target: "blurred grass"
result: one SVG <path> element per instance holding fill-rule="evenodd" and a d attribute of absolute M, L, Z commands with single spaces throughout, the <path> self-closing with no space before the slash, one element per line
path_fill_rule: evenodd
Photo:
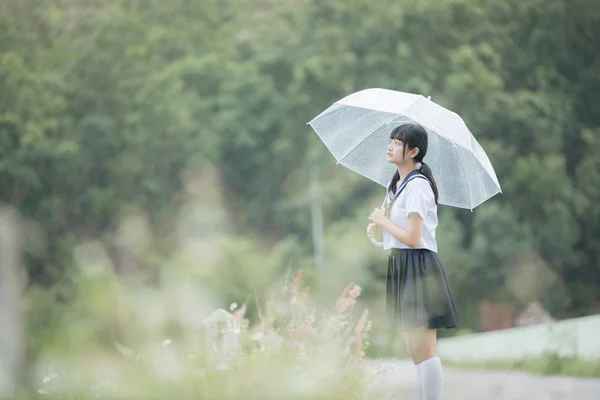
<path fill-rule="evenodd" d="M 151 285 L 120 279 L 111 269 L 96 267 L 93 275 L 83 275 L 75 281 L 76 298 L 64 303 L 56 292 L 39 288 L 29 291 L 27 312 L 31 328 L 28 332 L 30 357 L 27 370 L 28 381 L 21 398 L 72 399 L 104 398 L 251 399 L 359 399 L 368 398 L 365 388 L 368 379 L 361 368 L 361 361 L 369 341 L 370 322 L 367 311 L 357 309 L 356 300 L 360 294 L 360 287 L 350 283 L 332 306 L 314 302 L 300 272 L 271 284 L 272 293 L 262 296 L 266 301 L 232 306 L 231 324 L 218 325 L 218 335 L 213 337 L 206 316 L 222 305 L 203 282 L 186 282 L 183 275 L 173 273 L 159 284 Z M 103 260 L 102 252 L 94 245 L 85 248 Z M 245 314 L 248 308 L 253 308 L 255 317 L 251 322 Z"/>

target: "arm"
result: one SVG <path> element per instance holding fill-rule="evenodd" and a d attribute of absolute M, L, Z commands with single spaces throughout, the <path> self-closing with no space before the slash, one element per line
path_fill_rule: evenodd
<path fill-rule="evenodd" d="M 408 229 L 403 229 L 395 225 L 389 218 L 385 217 L 385 219 L 381 225 L 381 227 L 389 232 L 393 236 L 401 242 L 410 247 L 414 248 L 418 246 L 422 238 L 423 226 L 424 222 L 418 213 L 410 213 L 408 219 Z"/>
<path fill-rule="evenodd" d="M 421 241 L 424 227 L 424 221 L 422 216 L 426 215 L 426 211 L 429 206 L 434 200 L 433 194 L 428 182 L 419 180 L 412 181 L 407 187 L 407 196 L 406 205 L 407 229 L 400 228 L 391 221 L 380 209 L 376 209 L 369 218 L 373 222 L 387 231 L 398 240 L 404 244 L 412 248 L 416 248 Z"/>
<path fill-rule="evenodd" d="M 374 222 L 372 222 L 368 224 L 367 229 L 367 235 L 372 241 L 374 240 L 375 242 L 372 242 L 377 245 L 382 246 L 383 238 L 383 231 L 382 227 Z M 382 208 L 385 204 L 385 199 L 382 205 L 382 206 Z M 386 192 L 386 197 L 387 195 L 387 190 Z M 389 186 L 389 182 L 387 186 Z"/>
<path fill-rule="evenodd" d="M 382 242 L 383 240 L 383 229 L 381 227 L 377 226 L 376 227 L 376 232 L 375 237 L 377 241 Z"/>
<path fill-rule="evenodd" d="M 376 241 L 381 243 L 383 240 L 383 231 L 380 226 L 374 223 L 370 223 L 367 227 L 367 236 L 375 239 Z"/>

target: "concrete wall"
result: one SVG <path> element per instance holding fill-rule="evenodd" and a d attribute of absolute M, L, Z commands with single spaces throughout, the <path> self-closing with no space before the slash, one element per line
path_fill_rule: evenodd
<path fill-rule="evenodd" d="M 548 352 L 554 352 L 560 355 L 569 356 L 576 356 L 587 359 L 595 359 L 600 360 L 600 315 L 584 317 L 525 327 L 521 327 L 438 340 L 438 352 L 441 357 L 453 360 L 491 360 L 495 359 L 516 360 L 531 356 L 538 356 Z"/>

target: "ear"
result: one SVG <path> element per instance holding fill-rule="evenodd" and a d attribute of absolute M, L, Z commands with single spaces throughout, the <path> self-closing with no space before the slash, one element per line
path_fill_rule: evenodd
<path fill-rule="evenodd" d="M 416 147 L 412 149 L 411 149 L 409 153 L 409 156 L 414 159 L 418 154 L 419 153 L 419 149 L 420 148 Z"/>

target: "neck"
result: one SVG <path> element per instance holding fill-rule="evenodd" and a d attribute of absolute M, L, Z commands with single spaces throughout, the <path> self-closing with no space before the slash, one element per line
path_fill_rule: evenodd
<path fill-rule="evenodd" d="M 400 183 L 404 181 L 404 180 L 408 174 L 416 169 L 416 163 L 408 163 L 410 164 L 398 165 L 397 164 L 397 169 L 400 176 Z"/>

